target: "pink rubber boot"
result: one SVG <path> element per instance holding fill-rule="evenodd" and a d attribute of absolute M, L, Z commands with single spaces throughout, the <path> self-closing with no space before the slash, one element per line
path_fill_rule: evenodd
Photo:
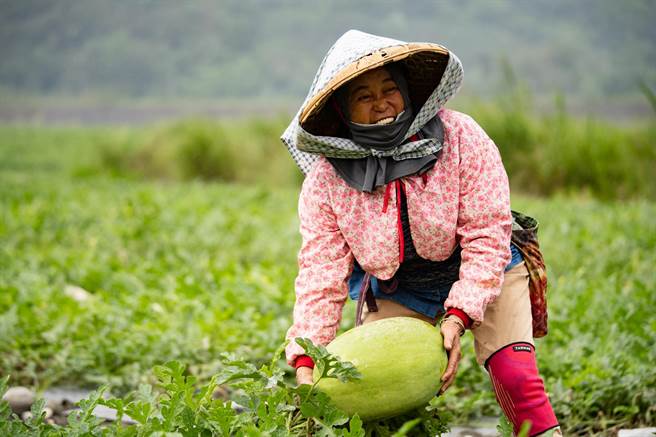
<path fill-rule="evenodd" d="M 547 396 L 542 379 L 539 377 L 533 344 L 523 342 L 519 342 L 508 345 L 492 354 L 487 360 L 485 364 L 493 384 L 497 400 L 509 421 L 513 424 L 516 435 L 525 421 L 530 421 L 531 425 L 528 436 L 536 436 L 559 425 Z"/>

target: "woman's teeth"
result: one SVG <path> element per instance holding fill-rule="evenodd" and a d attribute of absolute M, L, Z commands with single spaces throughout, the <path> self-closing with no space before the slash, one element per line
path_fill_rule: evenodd
<path fill-rule="evenodd" d="M 388 117 L 383 119 L 382 119 L 376 122 L 375 124 L 379 125 L 383 125 L 391 123 L 394 121 L 394 117 Z"/>

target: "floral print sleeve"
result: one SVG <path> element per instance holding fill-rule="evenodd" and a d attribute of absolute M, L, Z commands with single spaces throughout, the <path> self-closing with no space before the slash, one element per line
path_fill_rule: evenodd
<path fill-rule="evenodd" d="M 462 259 L 458 281 L 454 283 L 445 304 L 445 309 L 456 308 L 465 312 L 474 322 L 474 327 L 481 323 L 487 304 L 493 301 L 500 293 L 505 267 L 510 260 L 511 217 L 508 179 L 497 148 L 493 142 L 476 122 L 468 116 L 464 116 L 457 131 L 460 156 L 459 194 L 458 217 L 456 231 L 462 251 Z"/>
<path fill-rule="evenodd" d="M 291 366 L 298 356 L 304 354 L 303 349 L 293 341 L 298 337 L 310 338 L 314 343 L 325 345 L 335 337 L 342 315 L 342 310 L 348 294 L 348 281 L 353 265 L 353 255 L 340 230 L 329 199 L 330 189 L 325 180 L 325 173 L 317 171 L 316 167 L 310 172 L 304 182 L 299 199 L 299 213 L 302 244 L 298 258 L 299 271 L 295 282 L 296 298 L 293 314 L 293 323 L 286 336 L 290 341 L 286 349 L 287 360 Z"/>

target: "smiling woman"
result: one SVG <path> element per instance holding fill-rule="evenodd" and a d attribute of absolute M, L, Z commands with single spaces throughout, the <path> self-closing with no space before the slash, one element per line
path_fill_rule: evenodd
<path fill-rule="evenodd" d="M 468 116 L 442 107 L 459 89 L 463 76 L 460 61 L 444 47 L 427 43 L 406 43 L 351 30 L 339 39 L 326 56 L 303 106 L 282 137 L 297 164 L 307 175 L 299 199 L 300 232 L 304 240 L 299 254 L 294 321 L 287 334 L 289 339 L 303 337 L 324 345 L 334 340 L 346 298 L 359 300 L 356 324 L 407 315 L 441 326 L 444 348 L 449 354 L 448 366 L 441 378 L 443 392 L 454 382 L 461 355 L 460 336 L 469 328 L 474 335 L 477 361 L 489 372 L 499 403 L 518 433 L 525 420 L 531 422 L 531 437 L 559 427 L 537 369 L 533 337 L 546 334 L 544 303 L 545 285 L 541 255 L 533 237 L 534 220 L 520 214 L 511 215 L 508 181 L 497 147 L 474 120 Z M 298 383 L 312 383 L 312 361 L 293 340 L 287 348 L 288 362 L 296 367 Z M 401 352 L 388 351 L 391 359 L 413 361 Z"/>
<path fill-rule="evenodd" d="M 399 87 L 386 68 L 382 67 L 366 73 L 350 82 L 347 87 L 347 115 L 353 123 L 366 124 L 390 124 L 402 113 L 405 108 L 404 98 L 401 93 Z"/>
<path fill-rule="evenodd" d="M 395 63 L 364 72 L 361 76 L 356 77 L 338 89 L 331 101 L 336 109 L 341 122 L 347 127 L 354 142 L 369 145 L 381 150 L 389 150 L 394 148 L 402 142 L 413 120 L 412 102 L 409 95 L 407 82 L 400 66 Z M 334 164 L 344 170 L 344 165 L 349 161 Z M 344 175 L 346 179 L 350 179 L 349 175 Z"/>

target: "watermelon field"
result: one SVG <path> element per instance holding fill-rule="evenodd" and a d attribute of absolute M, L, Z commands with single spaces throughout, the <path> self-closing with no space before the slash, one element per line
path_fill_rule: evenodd
<path fill-rule="evenodd" d="M 339 412 L 315 389 L 294 386 L 292 369 L 285 364 L 280 349 L 291 320 L 297 252 L 300 245 L 296 207 L 300 177 L 277 138 L 283 121 L 249 120 L 232 129 L 206 120 L 151 128 L 75 128 L 0 126 L 0 392 L 18 384 L 42 392 L 49 387 L 70 386 L 96 390 L 63 425 L 52 424 L 42 417 L 43 403 L 34 404 L 32 417 L 23 422 L 11 417 L 7 404 L 0 403 L 0 435 L 151 435 L 344 436 L 439 435 L 449 426 L 502 417 L 485 372 L 475 363 L 471 333 L 464 336 L 464 356 L 454 387 L 413 415 L 368 424 Z M 567 435 L 611 435 L 620 428 L 656 425 L 656 209 L 652 182 L 643 176 L 623 189 L 621 173 L 579 192 L 565 188 L 544 194 L 548 188 L 565 180 L 548 156 L 536 156 L 556 172 L 534 191 L 513 190 L 512 207 L 540 220 L 540 240 L 548 266 L 550 335 L 537 341 L 538 362 L 553 405 Z M 653 171 L 653 126 L 643 143 L 652 146 L 633 168 L 622 154 L 629 179 Z M 103 424 L 90 412 L 101 403 L 134 420 L 128 424 Z M 333 372 L 347 378 L 353 370 L 310 345 L 307 349 Z M 568 155 L 568 165 L 581 164 L 594 177 L 612 164 L 589 155 L 581 160 Z M 341 328 L 353 327 L 355 306 L 348 302 Z M 224 138 L 224 148 L 217 148 L 208 138 Z M 624 132 L 614 127 L 612 141 L 620 141 Z M 249 160 L 247 164 L 231 165 L 233 157 Z"/>

